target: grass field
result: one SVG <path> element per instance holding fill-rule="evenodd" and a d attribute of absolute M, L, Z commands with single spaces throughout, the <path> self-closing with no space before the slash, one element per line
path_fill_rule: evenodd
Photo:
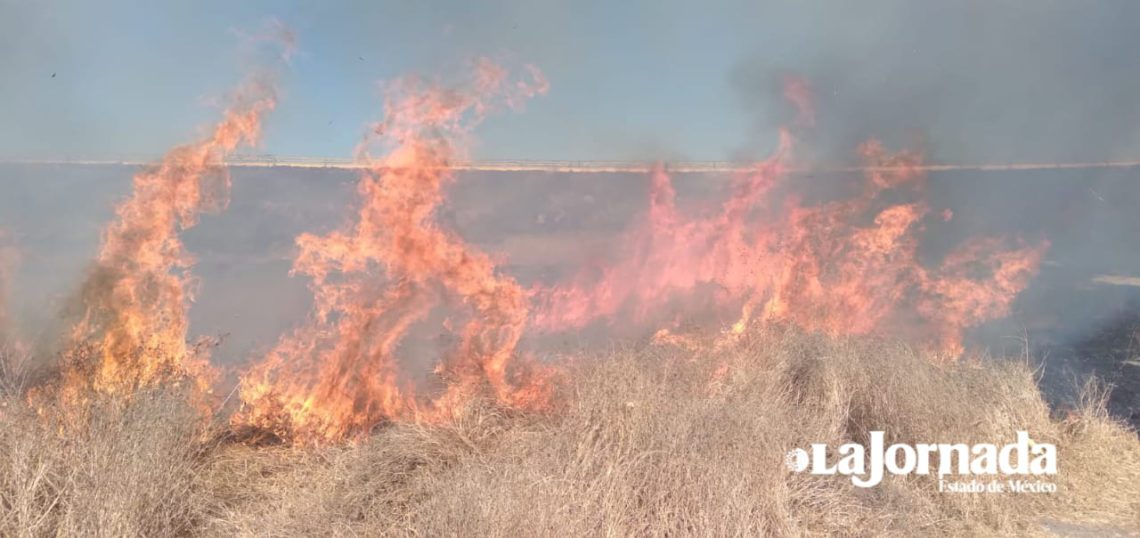
<path fill-rule="evenodd" d="M 1020 361 L 979 360 L 939 366 L 904 345 L 887 341 L 827 338 L 769 329 L 734 347 L 698 353 L 659 343 L 577 359 L 569 368 L 556 411 L 545 414 L 522 414 L 473 401 L 457 421 L 445 425 L 387 424 L 356 443 L 316 446 L 240 442 L 219 417 L 204 421 L 177 388 L 138 393 L 127 399 L 94 398 L 77 413 L 33 408 L 20 393 L 18 368 L 7 367 L 6 393 L 0 413 L 0 536 L 306 535 L 511 536 L 542 535 L 670 536 L 687 535 L 1039 535 L 1075 529 L 1096 534 L 1140 528 L 1140 440 L 1104 412 L 1104 388 L 1089 382 L 1082 405 L 1052 416 L 1036 385 L 1034 372 Z M 886 430 L 889 442 L 1011 442 L 1017 429 L 1058 446 L 1059 468 L 1056 494 L 939 494 L 935 476 L 888 477 L 877 488 L 856 489 L 847 477 L 794 474 L 783 463 L 787 450 L 815 443 L 863 442 L 870 430 Z"/>

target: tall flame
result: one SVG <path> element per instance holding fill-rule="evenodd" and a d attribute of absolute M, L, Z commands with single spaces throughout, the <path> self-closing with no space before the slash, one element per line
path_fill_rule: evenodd
<path fill-rule="evenodd" d="M 65 374 L 65 384 L 86 386 L 106 393 L 126 393 L 138 387 L 191 377 L 200 389 L 208 390 L 214 375 L 203 346 L 188 344 L 187 309 L 194 296 L 194 279 L 189 270 L 194 262 L 180 240 L 179 232 L 194 226 L 203 212 L 225 208 L 231 181 L 223 162 L 226 155 L 242 145 L 257 144 L 263 116 L 276 106 L 275 87 L 267 74 L 250 77 L 235 93 L 233 103 L 205 139 L 170 150 L 161 161 L 134 176 L 132 194 L 116 207 L 114 221 L 103 231 L 101 247 L 80 293 L 81 315 L 70 335 L 73 350 Z"/>
<path fill-rule="evenodd" d="M 1008 315 L 1010 304 L 1036 271 L 1048 243 L 1005 248 L 999 238 L 973 240 L 946 256 L 939 267 L 928 268 L 919 263 L 918 248 L 929 208 L 924 199 L 925 176 L 920 153 L 888 154 L 879 142 L 872 140 L 859 147 L 865 171 L 859 193 L 852 198 L 807 205 L 795 196 L 775 200 L 774 191 L 786 176 L 795 138 L 790 130 L 783 130 L 777 152 L 751 172 L 735 178 L 732 194 L 712 215 L 686 216 L 677 209 L 672 181 L 663 168 L 652 173 L 648 213 L 625 235 L 623 257 L 599 270 L 583 272 L 572 283 L 538 287 L 532 292 L 538 304 L 533 324 L 547 331 L 577 329 L 598 321 L 630 320 L 651 329 L 673 315 L 668 307 L 678 302 L 692 313 L 698 295 L 710 296 L 718 311 L 735 304 L 740 316 L 726 330 L 729 336 L 742 334 L 753 322 L 787 322 L 806 329 L 834 334 L 898 333 L 953 356 L 961 353 L 964 330 L 988 319 Z M 798 126 L 810 126 L 814 121 L 808 90 L 801 79 L 790 79 L 785 95 L 800 111 Z M 657 334 L 676 338 L 669 330 Z"/>
<path fill-rule="evenodd" d="M 919 249 L 930 215 L 922 154 L 912 152 L 889 153 L 874 139 L 859 147 L 863 174 L 847 198 L 812 201 L 787 182 L 799 131 L 817 122 L 806 81 L 788 77 L 784 96 L 796 107 L 799 117 L 780 133 L 778 149 L 767 159 L 733 178 L 730 195 L 708 213 L 680 208 L 671 176 L 663 166 L 651 172 L 648 211 L 622 236 L 622 257 L 568 282 L 525 289 L 497 269 L 494 260 L 436 222 L 438 211 L 455 176 L 454 163 L 465 158 L 471 130 L 496 108 L 515 108 L 548 88 L 541 72 L 529 66 L 519 77 L 487 59 L 476 60 L 469 82 L 457 89 L 412 77 L 397 80 L 386 88 L 383 119 L 356 151 L 363 170 L 357 188 L 361 203 L 353 218 L 332 233 L 299 235 L 293 273 L 308 277 L 314 305 L 308 320 L 287 334 L 240 378 L 241 407 L 232 424 L 271 431 L 293 440 L 332 440 L 356 436 L 387 420 L 446 420 L 474 397 L 488 397 L 505 406 L 536 408 L 549 404 L 549 376 L 520 357 L 519 344 L 528 325 L 541 331 L 575 330 L 598 322 L 629 326 L 699 350 L 704 342 L 673 331 L 684 317 L 712 316 L 726 327 L 716 345 L 732 342 L 758 323 L 785 323 L 830 334 L 897 334 L 955 357 L 961 352 L 966 329 L 1009 313 L 1013 300 L 1037 270 L 1048 243 L 1008 245 L 1002 238 L 972 238 L 932 265 L 920 262 Z M 262 116 L 276 105 L 272 85 L 259 76 L 244 86 L 234 104 L 207 139 L 172 150 L 158 165 L 135 176 L 133 195 L 118 207 L 81 297 L 83 310 L 70 336 L 76 350 L 64 383 L 116 394 L 188 377 L 204 392 L 216 377 L 203 346 L 188 344 L 187 307 L 193 299 L 192 260 L 178 237 L 206 211 L 226 206 L 230 182 L 222 158 L 240 145 L 257 143 Z M 439 327 L 452 345 L 432 345 L 423 333 Z M 433 377 L 418 367 L 434 362 Z"/>
<path fill-rule="evenodd" d="M 434 419 L 443 417 L 484 386 L 501 403 L 524 406 L 540 404 L 544 396 L 534 383 L 515 384 L 508 370 L 528 316 L 527 293 L 512 279 L 497 272 L 491 259 L 433 221 L 447 185 L 456 179 L 448 164 L 463 156 L 466 135 L 487 113 L 501 105 L 512 107 L 547 88 L 540 72 L 530 67 L 526 77 L 511 79 L 505 69 L 487 60 L 478 60 L 471 83 L 463 89 L 449 89 L 414 78 L 400 79 L 386 89 L 385 118 L 357 153 L 367 166 L 357 188 L 362 203 L 354 221 L 341 230 L 322 236 L 300 235 L 294 272 L 310 277 L 315 306 L 309 323 L 292 332 L 242 378 L 241 397 L 245 405 L 234 422 L 268 428 L 296 438 L 331 439 L 359 433 L 387 419 L 404 418 Z M 436 369 L 446 386 L 430 399 L 418 399 L 411 383 L 401 376 L 401 346 L 411 329 L 439 307 L 449 307 L 468 316 L 457 334 L 458 344 Z M 372 159 L 367 150 L 369 143 L 379 146 L 384 155 Z"/>

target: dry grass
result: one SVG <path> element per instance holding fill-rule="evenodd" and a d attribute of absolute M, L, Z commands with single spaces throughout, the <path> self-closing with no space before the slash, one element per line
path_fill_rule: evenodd
<path fill-rule="evenodd" d="M 382 428 L 368 439 L 352 445 L 317 447 L 255 447 L 206 441 L 210 431 L 175 394 L 139 394 L 129 402 L 93 402 L 85 418 L 62 427 L 36 417 L 20 399 L 8 398 L 0 417 L 0 535 L 380 535 L 781 535 L 1043 534 L 1042 520 L 1094 523 L 1122 529 L 1140 529 L 1140 440 L 1104 413 L 1104 389 L 1090 384 L 1085 405 L 1063 418 L 1051 418 L 1028 367 L 1018 362 L 987 361 L 938 366 L 906 346 L 876 341 L 835 339 L 771 332 L 731 350 L 697 356 L 680 348 L 653 346 L 575 362 L 563 409 L 551 416 L 521 416 L 474 402 L 456 423 L 443 426 L 401 425 Z M 1010 442 L 1018 429 L 1028 430 L 1036 441 L 1057 443 L 1060 463 L 1057 494 L 940 494 L 932 477 L 887 477 L 878 488 L 854 488 L 847 478 L 794 474 L 784 468 L 783 456 L 790 448 L 865 440 L 868 430 L 886 430 L 889 442 Z"/>
<path fill-rule="evenodd" d="M 65 413 L 46 395 L 25 396 L 23 369 L 11 366 L 20 362 L 7 353 L 0 358 L 0 447 L 0 536 L 92 535 L 107 536 L 147 536 L 189 534 L 199 527 L 197 476 L 203 471 L 208 450 L 202 442 L 203 422 L 184 394 L 172 389 L 135 393 L 129 401 L 98 396 L 80 407 L 69 407 Z"/>

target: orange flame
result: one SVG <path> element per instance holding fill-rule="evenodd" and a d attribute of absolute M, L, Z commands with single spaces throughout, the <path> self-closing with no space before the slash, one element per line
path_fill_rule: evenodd
<path fill-rule="evenodd" d="M 945 329 L 932 337 L 934 346 L 955 355 L 962 351 L 961 329 L 977 325 L 984 321 L 1009 315 L 1012 302 L 1036 272 L 1049 245 L 1047 241 L 1011 250 L 1002 250 L 1000 238 L 975 238 L 962 245 L 943 260 L 938 278 L 924 278 L 921 284 L 924 295 L 917 308 L 919 313 L 927 319 L 938 320 Z M 980 273 L 990 278 L 972 278 L 971 275 Z"/>
<path fill-rule="evenodd" d="M 651 330 L 676 308 L 697 312 L 700 297 L 711 297 L 718 313 L 735 304 L 741 314 L 724 333 L 730 339 L 745 333 L 753 322 L 782 322 L 830 334 L 901 334 L 951 355 L 961 353 L 963 332 L 985 320 L 1008 315 L 1010 304 L 1035 273 L 1048 243 L 1004 249 L 999 239 L 975 240 L 949 254 L 938 268 L 928 269 L 918 261 L 918 248 L 929 208 L 924 200 L 925 179 L 921 154 L 906 152 L 889 155 L 876 140 L 859 147 L 865 166 L 861 191 L 851 199 L 806 205 L 793 196 L 774 204 L 773 191 L 787 174 L 794 138 L 786 129 L 775 154 L 750 173 L 736 177 L 732 194 L 713 215 L 690 217 L 677 211 L 671 179 L 662 168 L 652 173 L 647 216 L 625 236 L 624 258 L 597 271 L 583 273 L 572 283 L 533 289 L 537 304 L 532 323 L 545 331 L 577 329 L 598 321 L 630 320 Z M 798 79 L 791 79 L 786 95 L 801 112 L 796 124 L 807 125 L 814 119 L 806 85 Z"/>
<path fill-rule="evenodd" d="M 231 182 L 223 158 L 242 144 L 257 144 L 262 117 L 276 106 L 275 89 L 268 76 L 258 74 L 241 86 L 223 117 L 206 139 L 170 150 L 160 162 L 134 176 L 132 195 L 117 206 L 114 221 L 103 231 L 101 247 L 80 293 L 82 316 L 71 331 L 72 356 L 65 373 L 65 389 L 86 386 L 105 393 L 127 393 L 136 388 L 190 377 L 201 390 L 208 391 L 215 375 L 203 346 L 187 344 L 187 310 L 194 297 L 194 279 L 189 270 L 194 262 L 179 239 L 179 232 L 195 225 L 201 213 L 226 207 Z M 84 356 L 76 350 L 88 348 L 92 356 Z"/>
<path fill-rule="evenodd" d="M 541 406 L 545 396 L 540 383 L 515 381 L 509 368 L 528 316 L 527 294 L 513 279 L 497 273 L 490 257 L 466 245 L 456 234 L 441 228 L 432 218 L 444 198 L 444 188 L 455 179 L 449 164 L 462 156 L 467 133 L 498 105 L 514 106 L 547 89 L 539 71 L 529 67 L 528 77 L 512 80 L 505 69 L 487 60 L 479 60 L 467 89 L 448 89 L 413 78 L 398 80 L 386 90 L 384 121 L 375 127 L 373 141 L 385 154 L 373 160 L 363 145 L 358 153 L 367 166 L 357 187 L 362 203 L 353 224 L 325 236 L 301 235 L 293 271 L 310 277 L 315 306 L 310 322 L 281 340 L 265 359 L 243 376 L 240 395 L 245 406 L 233 421 L 270 429 L 297 439 L 335 439 L 362 432 L 384 420 L 404 418 L 431 420 L 443 418 L 485 386 L 497 401 L 512 406 Z M 418 399 L 411 383 L 401 377 L 401 355 L 409 332 L 442 306 L 468 315 L 457 335 L 458 344 L 434 371 L 446 382 L 441 391 L 429 400 Z"/>

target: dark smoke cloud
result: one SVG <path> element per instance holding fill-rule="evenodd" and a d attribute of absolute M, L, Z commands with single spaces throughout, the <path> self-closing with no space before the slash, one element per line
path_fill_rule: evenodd
<path fill-rule="evenodd" d="M 1055 1 L 1023 2 L 900 2 L 888 1 L 784 9 L 788 31 L 739 60 L 727 79 L 753 124 L 753 137 L 740 147 L 740 156 L 762 157 L 773 126 L 791 121 L 792 107 L 780 103 L 781 78 L 792 72 L 811 80 L 816 104 L 817 129 L 803 134 L 804 158 L 820 163 L 855 163 L 857 145 L 871 136 L 885 141 L 890 147 L 923 149 L 929 161 L 944 163 L 1104 161 L 1140 158 L 1140 65 L 1135 58 L 1140 39 L 1140 4 L 1129 2 L 1086 3 Z M 928 224 L 929 248 L 945 247 L 966 236 L 983 235 L 1049 239 L 1053 245 L 1041 273 L 1019 301 L 1013 317 L 979 331 L 979 341 L 1002 354 L 1018 354 L 1027 337 L 1036 359 L 1045 363 L 1045 385 L 1060 401 L 1071 396 L 1075 380 L 1094 372 L 1123 387 L 1114 398 L 1119 414 L 1131 414 L 1140 367 L 1128 365 L 1135 344 L 1124 327 L 1139 320 L 1140 288 L 1094 282 L 1097 274 L 1140 275 L 1140 220 L 1135 209 L 1140 203 L 1140 168 L 1018 172 L 960 172 L 935 174 L 930 178 L 932 207 L 953 209 L 956 218 L 946 225 Z"/>
<path fill-rule="evenodd" d="M 753 112 L 758 127 L 766 129 L 786 118 L 786 111 L 772 105 L 780 72 L 798 72 L 814 83 L 820 125 L 812 145 L 830 151 L 844 151 L 871 134 L 898 143 L 926 143 L 932 159 L 945 162 L 1080 161 L 1135 157 L 1140 151 L 1137 127 L 1140 123 L 1140 66 L 1135 58 L 1140 42 L 1140 4 L 1129 2 L 1082 3 L 1049 0 L 1034 2 L 864 2 L 832 3 L 826 8 L 788 10 L 787 27 L 801 33 L 759 48 L 740 60 L 729 79 L 745 109 Z"/>

